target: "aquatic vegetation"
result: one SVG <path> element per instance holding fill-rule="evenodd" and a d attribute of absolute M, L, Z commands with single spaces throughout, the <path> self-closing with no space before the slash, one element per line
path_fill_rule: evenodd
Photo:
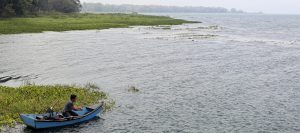
<path fill-rule="evenodd" d="M 33 78 L 37 75 L 27 75 L 23 76 L 17 75 L 8 75 L 10 76 L 6 76 L 0 77 L 0 83 L 4 83 L 9 81 L 12 80 L 26 79 L 30 78 Z"/>
<path fill-rule="evenodd" d="M 197 35 L 192 35 L 188 38 L 191 39 L 204 39 L 216 37 L 218 35 L 208 34 L 201 34 Z"/>
<path fill-rule="evenodd" d="M 86 83 L 84 87 L 88 89 L 97 90 L 101 89 L 95 84 L 93 83 L 87 83 L 87 85 Z"/>
<path fill-rule="evenodd" d="M 141 91 L 134 86 L 130 86 L 128 90 L 130 92 L 138 92 Z"/>
<path fill-rule="evenodd" d="M 205 39 L 217 37 L 219 35 L 209 34 L 197 34 L 191 33 L 193 34 L 189 33 L 182 33 L 178 34 L 179 39 L 180 38 L 193 39 Z"/>
<path fill-rule="evenodd" d="M 106 104 L 105 105 L 105 110 L 110 110 L 114 106 L 115 102 L 108 98 L 107 94 L 101 91 L 94 89 L 96 85 L 89 84 L 88 86 L 93 86 L 91 87 L 85 87 L 65 85 L 25 85 L 18 87 L 14 87 L 0 86 L 0 127 L 6 125 L 13 126 L 17 123 L 21 123 L 19 116 L 20 113 L 24 113 L 29 114 L 33 113 L 36 114 L 41 113 L 45 113 L 47 108 L 52 106 L 55 111 L 61 111 L 65 103 L 69 100 L 69 96 L 72 94 L 76 94 L 78 96 L 78 100 L 77 104 L 81 106 L 88 106 L 96 104 L 104 100 Z"/>
<path fill-rule="evenodd" d="M 138 15 L 136 14 L 98 14 L 82 13 L 66 14 L 55 13 L 51 14 L 47 14 L 30 17 L 14 18 L 10 18 L 0 19 L 0 34 L 6 34 L 29 33 L 37 33 L 45 31 L 57 31 L 80 30 L 97 29 L 120 28 L 125 28 L 131 26 L 144 25 L 144 26 L 167 25 L 177 25 L 185 23 L 197 23 L 195 22 L 182 20 L 180 19 L 174 19 L 169 17 L 163 16 Z"/>
<path fill-rule="evenodd" d="M 216 30 L 222 28 L 216 25 L 212 25 L 214 26 L 209 26 L 208 29 L 211 29 Z"/>
<path fill-rule="evenodd" d="M 201 29 L 214 30 L 221 29 L 221 27 L 217 25 L 211 25 L 213 26 L 203 27 L 197 27 L 197 29 Z"/>
<path fill-rule="evenodd" d="M 158 26 L 152 26 L 152 29 L 157 29 L 166 30 L 170 30 L 171 28 L 171 26 L 169 25 L 160 25 Z"/>

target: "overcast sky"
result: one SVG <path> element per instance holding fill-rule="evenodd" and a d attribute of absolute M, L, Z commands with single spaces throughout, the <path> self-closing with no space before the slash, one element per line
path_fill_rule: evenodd
<path fill-rule="evenodd" d="M 113 4 L 129 4 L 150 5 L 164 5 L 185 6 L 202 6 L 217 7 L 234 8 L 241 9 L 248 12 L 259 12 L 261 11 L 265 13 L 273 13 L 278 14 L 276 13 L 285 14 L 300 14 L 300 0 L 81 0 L 81 2 L 97 2 Z"/>

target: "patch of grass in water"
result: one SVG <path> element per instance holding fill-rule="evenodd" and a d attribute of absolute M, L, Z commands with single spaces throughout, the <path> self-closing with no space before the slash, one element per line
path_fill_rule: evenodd
<path fill-rule="evenodd" d="M 171 30 L 171 26 L 169 25 L 161 25 L 157 26 L 153 26 L 152 29 L 158 29 L 167 30 Z"/>
<path fill-rule="evenodd" d="M 75 94 L 78 96 L 78 100 L 77 104 L 81 106 L 88 106 L 96 104 L 101 100 L 107 101 L 105 105 L 105 110 L 110 110 L 114 106 L 115 102 L 109 99 L 107 94 L 101 91 L 94 89 L 96 85 L 90 84 L 91 88 L 87 87 L 72 86 L 66 85 L 25 85 L 18 87 L 14 87 L 0 86 L 0 127 L 5 126 L 9 126 L 11 127 L 18 123 L 21 123 L 21 120 L 19 116 L 20 113 L 29 114 L 36 114 L 45 113 L 48 107 L 53 106 L 55 111 L 62 111 L 64 104 L 68 101 L 71 94 Z M 56 104 L 55 106 L 52 104 Z"/>
<path fill-rule="evenodd" d="M 197 27 L 197 29 L 202 29 L 213 30 L 217 30 L 223 28 L 217 25 L 211 25 L 213 26 L 203 27 Z"/>
<path fill-rule="evenodd" d="M 138 92 L 141 91 L 134 86 L 130 86 L 128 90 L 130 92 Z"/>
<path fill-rule="evenodd" d="M 219 35 L 209 34 L 196 34 L 186 33 L 182 33 L 177 36 L 181 38 L 194 39 L 205 39 L 217 37 Z"/>
<path fill-rule="evenodd" d="M 188 38 L 191 39 L 198 39 L 196 38 L 203 39 L 210 38 L 217 37 L 217 35 L 209 34 L 205 34 L 201 35 L 193 35 L 190 37 Z"/>
<path fill-rule="evenodd" d="M 145 26 L 164 25 L 177 25 L 185 23 L 197 23 L 192 21 L 187 21 L 179 19 L 174 19 L 169 17 L 163 16 L 137 15 L 131 14 L 102 14 L 80 13 L 68 14 L 54 13 L 50 13 L 52 14 L 47 14 L 30 17 L 14 18 L 10 18 L 0 19 L 0 34 L 6 34 L 29 33 L 37 33 L 45 31 L 58 31 L 81 30 L 98 29 L 119 28 L 123 28 L 131 26 L 136 26 L 141 25 Z"/>

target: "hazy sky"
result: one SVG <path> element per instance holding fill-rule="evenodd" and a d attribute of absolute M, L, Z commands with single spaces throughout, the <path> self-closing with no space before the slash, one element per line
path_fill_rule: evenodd
<path fill-rule="evenodd" d="M 153 5 L 165 5 L 186 6 L 203 6 L 233 8 L 241 9 L 245 11 L 252 12 L 257 12 L 261 11 L 265 13 L 270 13 L 291 14 L 300 14 L 300 0 L 80 0 L 83 2 L 97 2 L 113 4 L 137 4 L 142 5 L 140 4 Z"/>

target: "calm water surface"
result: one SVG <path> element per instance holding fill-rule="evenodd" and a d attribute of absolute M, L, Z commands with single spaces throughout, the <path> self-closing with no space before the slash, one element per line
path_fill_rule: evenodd
<path fill-rule="evenodd" d="M 11 76 L 17 78 L 1 84 L 2 85 L 17 86 L 28 80 L 40 84 L 84 84 L 88 82 L 96 83 L 118 103 L 113 111 L 101 115 L 102 119 L 96 119 L 88 123 L 59 129 L 39 131 L 43 132 L 83 132 L 87 133 L 98 132 L 231 132 L 300 132 L 300 20 L 300 16 L 284 15 L 258 15 L 192 14 L 160 14 L 184 19 L 202 21 L 202 24 L 187 24 L 169 27 L 136 27 L 121 29 L 57 32 L 49 32 L 34 34 L 0 35 L 0 77 Z M 35 132 L 21 125 L 6 132 Z M 141 90 L 137 93 L 128 92 L 128 86 L 134 85 Z"/>

